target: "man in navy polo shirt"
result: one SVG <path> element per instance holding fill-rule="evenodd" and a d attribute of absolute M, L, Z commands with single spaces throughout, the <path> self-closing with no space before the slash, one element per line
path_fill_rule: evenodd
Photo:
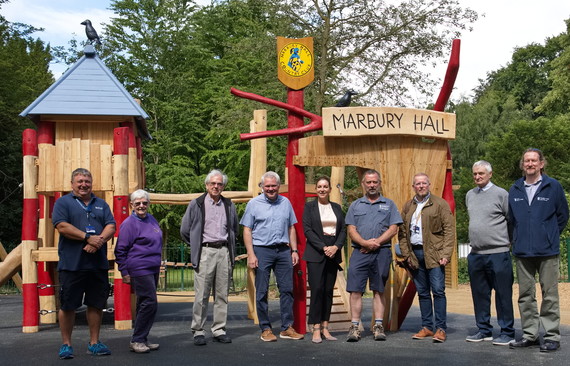
<path fill-rule="evenodd" d="M 362 307 L 362 296 L 365 291 L 367 281 L 370 280 L 370 288 L 373 292 L 373 306 L 375 318 L 373 329 L 374 339 L 380 341 L 386 339 L 383 326 L 383 315 L 385 307 L 383 293 L 389 272 L 391 260 L 391 239 L 398 233 L 398 225 L 402 223 L 402 218 L 394 202 L 380 194 L 381 181 L 379 173 L 375 170 L 367 170 L 364 175 L 361 184 L 365 192 L 365 196 L 353 202 L 349 209 L 345 220 L 354 250 L 350 258 L 347 285 L 347 290 L 350 294 L 351 319 L 352 323 L 349 330 L 347 341 L 356 342 L 360 340 L 360 319 Z"/>
<path fill-rule="evenodd" d="M 297 333 L 293 327 L 293 266 L 297 264 L 299 259 L 296 234 L 294 226 L 297 221 L 293 209 L 289 200 L 279 194 L 280 178 L 276 172 L 268 171 L 262 176 L 260 186 L 264 193 L 254 198 L 247 204 L 245 212 L 239 224 L 244 226 L 243 235 L 248 257 L 248 266 L 255 269 L 256 305 L 259 324 L 262 331 L 261 339 L 266 342 L 276 341 L 277 337 L 273 334 L 268 312 L 268 291 L 270 272 L 274 271 L 280 295 L 281 327 L 280 338 L 297 340 L 303 339 L 303 335 Z"/>
<path fill-rule="evenodd" d="M 75 319 L 75 310 L 84 304 L 88 307 L 86 314 L 90 332 L 90 342 L 88 346 L 88 353 L 95 355 L 110 355 L 110 351 L 99 339 L 100 328 L 102 319 L 102 310 L 106 305 L 109 292 L 107 249 L 107 242 L 115 234 L 115 222 L 108 203 L 92 194 L 92 174 L 86 169 L 80 168 L 73 171 L 71 182 L 72 191 L 55 202 L 52 216 L 53 224 L 60 234 L 58 249 L 59 261 L 58 266 L 60 285 L 60 296 L 61 306 L 58 317 L 63 343 L 58 354 L 61 359 L 74 358 L 71 337 Z"/>

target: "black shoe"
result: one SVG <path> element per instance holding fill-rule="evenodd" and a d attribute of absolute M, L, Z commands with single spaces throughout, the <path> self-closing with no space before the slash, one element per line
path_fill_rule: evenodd
<path fill-rule="evenodd" d="M 543 344 L 540 347 L 540 352 L 549 352 L 558 350 L 560 347 L 560 342 L 551 340 L 545 340 Z"/>
<path fill-rule="evenodd" d="M 227 343 L 232 343 L 232 341 L 230 337 L 226 334 L 222 334 L 218 336 L 214 336 L 213 339 L 214 342 Z"/>
<path fill-rule="evenodd" d="M 207 344 L 206 341 L 205 337 L 206 336 L 200 335 L 194 337 L 194 345 L 198 346 L 202 346 Z"/>
<path fill-rule="evenodd" d="M 509 344 L 510 349 L 519 348 L 523 348 L 535 346 L 539 346 L 540 345 L 540 341 L 538 338 L 534 340 L 530 340 L 525 338 L 522 338 L 522 339 L 518 341 L 514 341 Z"/>

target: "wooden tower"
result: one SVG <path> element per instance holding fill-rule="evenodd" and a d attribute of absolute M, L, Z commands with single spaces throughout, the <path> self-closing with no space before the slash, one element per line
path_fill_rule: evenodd
<path fill-rule="evenodd" d="M 92 46 L 87 45 L 84 54 L 68 71 L 19 115 L 31 118 L 37 126 L 37 130 L 25 130 L 23 135 L 24 173 L 24 211 L 22 223 L 22 264 L 24 308 L 23 332 L 38 332 L 39 323 L 56 323 L 55 270 L 54 262 L 58 261 L 57 249 L 59 236 L 52 224 L 51 213 L 55 200 L 71 190 L 71 172 L 77 168 L 85 168 L 91 171 L 93 178 L 93 192 L 109 204 L 117 222 L 117 236 L 121 222 L 131 213 L 127 202 L 129 193 L 144 186 L 144 167 L 142 161 L 141 139 L 151 139 L 146 126 L 147 114 L 99 58 Z M 130 288 L 121 282 L 119 273 L 115 269 L 115 326 L 119 329 L 129 329 L 132 325 L 130 309 Z M 108 259 L 113 260 L 114 240 L 108 244 Z"/>

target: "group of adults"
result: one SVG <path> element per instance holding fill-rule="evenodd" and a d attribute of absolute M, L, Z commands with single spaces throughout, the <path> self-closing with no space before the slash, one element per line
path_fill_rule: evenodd
<path fill-rule="evenodd" d="M 346 341 L 356 342 L 361 339 L 362 296 L 368 285 L 373 294 L 373 339 L 386 340 L 383 322 L 385 304 L 383 295 L 392 260 L 392 238 L 398 234 L 401 264 L 410 271 L 418 293 L 422 327 L 412 338 L 446 342 L 445 266 L 450 262 L 455 242 L 455 221 L 447 201 L 431 194 L 429 177 L 423 172 L 413 176 L 414 197 L 399 211 L 393 201 L 381 195 L 380 173 L 368 169 L 360 182 L 366 195 L 351 203 L 345 218 L 340 205 L 330 201 L 331 183 L 327 176 L 318 178 L 316 184 L 317 199 L 306 203 L 302 220 L 307 243 L 302 260 L 306 260 L 311 294 L 308 323 L 312 326 L 312 343 L 338 340 L 328 330 L 337 273 L 341 269 L 342 251 L 348 233 L 353 248 L 348 269 L 347 290 L 350 294 L 351 323 Z M 468 262 L 478 332 L 465 338 L 470 342 L 492 341 L 496 345 L 509 345 L 513 348 L 540 346 L 540 351 L 553 351 L 560 347 L 558 281 L 559 237 L 568 220 L 568 207 L 563 190 L 558 181 L 544 174 L 545 159 L 539 149 L 527 149 L 520 160 L 523 177 L 515 182 L 508 193 L 491 182 L 492 168 L 485 160 L 473 164 L 473 178 L 477 187 L 466 194 L 471 249 Z M 63 343 L 58 353 L 61 359 L 74 358 L 71 336 L 77 308 L 86 304 L 90 336 L 87 353 L 106 356 L 112 352 L 99 339 L 102 314 L 109 292 L 107 242 L 115 233 L 115 221 L 107 203 L 93 194 L 91 173 L 85 169 L 76 169 L 71 176 L 71 192 L 55 202 L 52 218 L 60 237 L 58 251 L 61 307 L 58 315 Z M 223 343 L 233 342 L 226 331 L 229 286 L 239 228 L 235 205 L 222 194 L 229 179 L 220 170 L 212 170 L 205 178 L 206 192 L 188 205 L 180 227 L 181 238 L 190 246 L 191 262 L 195 272 L 195 295 L 191 328 L 195 346 L 206 346 L 206 325 L 209 297 L 213 290 L 212 341 Z M 274 273 L 279 292 L 281 324 L 279 338 L 297 340 L 305 338 L 293 328 L 293 268 L 300 260 L 295 229 L 297 220 L 289 199 L 279 194 L 281 180 L 277 173 L 268 170 L 260 179 L 261 194 L 249 201 L 241 220 L 248 267 L 255 269 L 256 309 L 263 342 L 278 341 L 269 318 L 268 301 L 270 273 Z M 129 284 L 136 295 L 136 315 L 129 349 L 137 354 L 159 349 L 159 344 L 149 342 L 148 337 L 157 312 L 157 287 L 162 255 L 162 232 L 155 218 L 148 212 L 150 197 L 145 190 L 137 190 L 130 195 L 132 213 L 120 226 L 115 255 L 123 282 Z M 513 275 L 510 249 L 516 259 L 523 338 L 515 342 L 512 296 Z M 494 338 L 490 321 L 490 300 L 492 289 L 495 293 L 500 334 Z M 543 295 L 540 313 L 537 308 L 534 275 L 538 273 Z M 543 343 L 539 339 L 540 323 L 544 328 Z"/>

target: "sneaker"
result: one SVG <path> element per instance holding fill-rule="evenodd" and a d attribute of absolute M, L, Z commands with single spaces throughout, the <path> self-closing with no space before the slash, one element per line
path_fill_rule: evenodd
<path fill-rule="evenodd" d="M 494 345 L 503 346 L 507 346 L 515 339 L 506 335 L 502 334 L 494 339 L 493 340 L 492 344 Z"/>
<path fill-rule="evenodd" d="M 107 346 L 99 341 L 95 344 L 88 344 L 88 348 L 87 353 L 90 354 L 97 356 L 108 355 L 112 354 L 111 353 L 111 352 Z"/>
<path fill-rule="evenodd" d="M 378 323 L 375 323 L 373 327 L 373 333 L 375 342 L 376 341 L 385 341 L 386 339 L 386 334 L 384 333 L 384 329 L 382 324 Z"/>
<path fill-rule="evenodd" d="M 412 336 L 413 339 L 424 339 L 429 337 L 433 337 L 434 335 L 433 331 L 425 327 L 423 327 L 420 331 Z"/>
<path fill-rule="evenodd" d="M 73 349 L 72 347 L 67 344 L 63 344 L 60 348 L 59 353 L 59 358 L 62 359 L 70 359 L 74 358 Z"/>
<path fill-rule="evenodd" d="M 476 342 L 474 343 L 485 341 L 492 341 L 493 339 L 491 335 L 485 335 L 481 332 L 480 331 L 475 334 L 467 336 L 466 339 L 467 342 Z"/>
<path fill-rule="evenodd" d="M 267 329 L 263 330 L 260 339 L 266 342 L 273 342 L 277 341 L 277 337 L 275 336 L 270 328 L 265 328 Z"/>
<path fill-rule="evenodd" d="M 444 329 L 438 328 L 434 336 L 433 337 L 433 341 L 435 342 L 442 343 L 446 341 L 446 333 Z"/>
<path fill-rule="evenodd" d="M 304 338 L 304 336 L 296 332 L 295 329 L 291 326 L 289 326 L 285 331 L 281 331 L 280 334 L 280 338 L 287 339 L 300 340 Z"/>
<path fill-rule="evenodd" d="M 352 324 L 349 329 L 348 335 L 347 338 L 347 342 L 358 342 L 360 339 L 361 338 L 359 326 L 354 324 Z"/>
<path fill-rule="evenodd" d="M 151 351 L 158 350 L 160 346 L 159 344 L 151 343 L 147 341 L 146 343 L 145 341 L 145 344 Z"/>
<path fill-rule="evenodd" d="M 130 351 L 137 353 L 146 353 L 150 352 L 150 348 L 144 343 L 140 342 L 130 342 L 130 343 L 129 347 Z"/>

